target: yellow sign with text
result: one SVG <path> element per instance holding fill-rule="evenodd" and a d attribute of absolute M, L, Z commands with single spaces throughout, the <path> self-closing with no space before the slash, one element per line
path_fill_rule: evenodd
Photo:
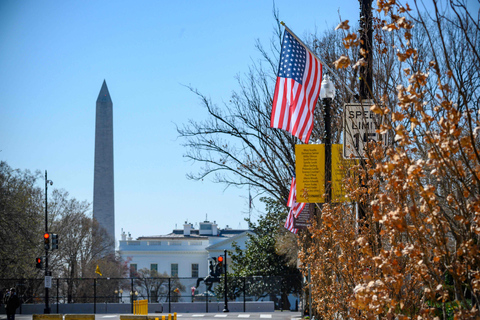
<path fill-rule="evenodd" d="M 295 146 L 296 166 L 296 192 L 297 202 L 302 203 L 325 203 L 325 144 L 304 144 Z M 343 158 L 343 144 L 333 144 L 332 147 L 332 202 L 341 202 L 348 201 L 345 190 L 343 186 L 343 180 L 347 175 L 351 167 L 357 163 L 357 161 Z"/>
<path fill-rule="evenodd" d="M 358 160 L 352 159 L 343 159 L 343 144 L 333 144 L 332 147 L 332 202 L 342 202 L 349 201 L 348 197 L 346 196 L 346 192 L 343 185 L 343 180 L 348 176 L 350 168 L 358 163 Z"/>
<path fill-rule="evenodd" d="M 325 146 L 322 144 L 303 144 L 295 146 L 296 166 L 296 192 L 297 202 L 302 203 L 321 203 L 325 201 L 324 195 L 325 193 Z"/>

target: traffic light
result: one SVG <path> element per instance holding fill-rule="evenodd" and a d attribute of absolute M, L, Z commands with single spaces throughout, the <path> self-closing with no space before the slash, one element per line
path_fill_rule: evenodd
<path fill-rule="evenodd" d="M 52 250 L 58 249 L 58 234 L 51 234 L 51 238 Z"/>
<path fill-rule="evenodd" d="M 41 257 L 37 257 L 36 260 L 36 268 L 41 269 L 43 268 L 43 258 Z"/>
<path fill-rule="evenodd" d="M 45 233 L 44 236 L 44 246 L 45 250 L 49 250 L 50 248 L 50 235 L 49 233 Z"/>
<path fill-rule="evenodd" d="M 223 272 L 223 266 L 224 258 L 223 256 L 219 256 L 217 259 L 216 272 L 218 274 L 222 274 Z"/>

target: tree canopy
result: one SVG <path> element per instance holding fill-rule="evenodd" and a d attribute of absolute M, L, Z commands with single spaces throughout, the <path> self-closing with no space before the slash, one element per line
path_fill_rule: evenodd
<path fill-rule="evenodd" d="M 36 271 L 34 262 L 36 256 L 40 256 L 41 250 L 41 242 L 43 238 L 42 221 L 43 204 L 42 201 L 42 190 L 36 186 L 36 181 L 41 176 L 39 172 L 33 173 L 27 170 L 24 171 L 12 169 L 7 163 L 2 161 L 0 165 L 0 273 L 0 278 L 21 278 L 35 275 Z"/>
<path fill-rule="evenodd" d="M 283 204 L 270 198 L 263 198 L 261 199 L 266 205 L 266 213 L 260 216 L 257 223 L 248 222 L 253 233 L 249 234 L 245 249 L 241 249 L 239 246 L 235 246 L 235 250 L 232 254 L 232 259 L 235 263 L 233 266 L 233 275 L 238 276 L 262 276 L 295 275 L 299 272 L 295 264 L 289 264 L 288 259 L 277 251 L 276 243 L 277 237 L 284 233 L 283 225 L 287 214 Z"/>
<path fill-rule="evenodd" d="M 43 180 L 39 171 L 33 173 L 28 170 L 12 169 L 5 161 L 0 164 L 0 279 L 11 279 L 11 284 L 5 282 L 1 285 L 10 286 L 16 283 L 13 279 L 27 279 L 38 278 L 44 276 L 44 269 L 36 269 L 36 258 L 45 256 L 43 237 L 45 229 L 45 194 L 43 188 L 38 186 L 38 182 Z M 126 266 L 121 263 L 120 258 L 110 253 L 110 239 L 91 216 L 90 204 L 85 201 L 81 202 L 71 197 L 67 191 L 63 190 L 53 189 L 48 197 L 48 232 L 58 234 L 59 244 L 58 249 L 49 251 L 49 269 L 53 277 L 69 279 L 65 295 L 70 299 L 77 292 L 91 288 L 85 283 L 74 283 L 72 279 L 83 278 L 94 278 L 96 266 L 100 267 L 104 275 L 112 278 L 125 276 Z M 41 290 L 41 287 L 23 287 L 25 297 L 32 297 L 35 290 Z"/>

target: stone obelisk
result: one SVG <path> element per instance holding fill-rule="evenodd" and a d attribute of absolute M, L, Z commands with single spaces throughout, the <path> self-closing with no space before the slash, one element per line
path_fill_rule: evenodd
<path fill-rule="evenodd" d="M 113 134 L 113 105 L 105 80 L 104 80 L 96 102 L 96 117 L 95 140 L 94 180 L 93 217 L 106 232 L 110 236 L 110 240 L 112 244 L 111 251 L 114 252 L 115 244 L 115 228 L 114 191 L 114 169 Z"/>

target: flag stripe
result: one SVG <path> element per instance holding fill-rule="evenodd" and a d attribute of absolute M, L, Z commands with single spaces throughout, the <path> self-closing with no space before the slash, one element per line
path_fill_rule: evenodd
<path fill-rule="evenodd" d="M 292 179 L 289 196 L 287 203 L 287 207 L 292 207 L 294 202 L 296 199 L 296 181 L 295 177 L 292 177 Z"/>
<path fill-rule="evenodd" d="M 295 203 L 294 207 L 293 208 L 293 213 L 295 218 L 299 218 L 298 217 L 305 207 L 306 205 L 306 203 Z"/>
<path fill-rule="evenodd" d="M 290 209 L 285 225 L 285 228 L 295 234 L 299 231 L 295 228 L 294 227 L 294 219 Z"/>

